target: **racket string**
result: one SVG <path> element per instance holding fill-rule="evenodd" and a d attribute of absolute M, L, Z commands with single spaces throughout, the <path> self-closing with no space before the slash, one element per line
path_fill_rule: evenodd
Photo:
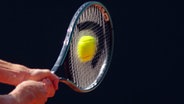
<path fill-rule="evenodd" d="M 110 26 L 106 26 L 106 24 L 103 24 L 103 18 L 102 14 L 99 10 L 99 9 L 93 6 L 85 10 L 78 20 L 77 25 L 77 26 L 74 30 L 74 35 L 73 33 L 72 41 L 70 46 L 69 59 L 70 73 L 72 73 L 72 78 L 73 82 L 77 85 L 82 88 L 86 88 L 92 84 L 96 79 L 99 75 L 99 73 L 101 73 L 105 70 L 101 70 L 105 59 L 107 58 L 109 52 L 107 51 L 112 47 L 108 47 L 108 42 L 110 42 L 110 37 L 105 35 L 111 34 L 110 33 Z M 77 52 L 77 48 L 76 46 L 78 41 L 81 36 L 79 36 L 79 32 L 85 30 L 91 30 L 95 33 L 91 34 L 97 38 L 97 50 L 96 55 L 95 55 L 93 60 L 85 63 L 81 63 L 76 53 Z M 92 63 L 95 63 L 95 66 L 92 66 Z M 103 25 L 105 25 L 104 27 L 103 29 Z M 103 30 L 104 29 L 106 30 Z"/>
<path fill-rule="evenodd" d="M 101 12 L 97 9 L 99 8 L 97 8 L 93 6 L 85 10 L 83 14 L 81 14 L 80 19 L 79 17 L 78 23 L 82 23 L 88 21 L 98 23 L 101 27 L 102 25 L 101 20 L 102 16 Z"/>

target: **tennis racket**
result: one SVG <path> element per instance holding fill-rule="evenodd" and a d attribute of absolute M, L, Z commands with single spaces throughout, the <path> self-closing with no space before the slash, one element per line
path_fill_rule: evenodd
<path fill-rule="evenodd" d="M 105 76 L 111 62 L 112 55 L 113 51 L 113 27 L 110 15 L 105 6 L 98 2 L 94 1 L 89 1 L 91 2 L 87 2 L 80 6 L 81 7 L 77 10 L 72 19 L 67 30 L 66 36 L 64 40 L 62 48 L 58 57 L 52 69 L 51 68 L 51 72 L 56 74 L 56 75 L 60 76 L 60 82 L 64 83 L 70 87 L 75 91 L 80 92 L 89 92 L 93 90 L 98 86 Z M 85 62 L 80 62 L 78 58 L 76 53 L 77 47 L 77 43 L 80 37 L 81 37 L 79 33 L 81 31 L 86 31 L 84 30 L 88 30 L 93 32 L 94 37 L 96 37 L 97 41 L 97 49 L 95 55 L 92 60 L 89 61 L 84 63 Z"/>

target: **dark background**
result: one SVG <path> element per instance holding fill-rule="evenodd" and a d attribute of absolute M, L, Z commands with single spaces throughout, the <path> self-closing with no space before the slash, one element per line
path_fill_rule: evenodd
<path fill-rule="evenodd" d="M 60 84 L 60 88 L 56 93 L 55 97 L 49 99 L 47 104 L 91 104 L 98 103 L 129 104 L 176 104 L 183 103 L 183 92 L 184 94 L 183 76 L 184 48 L 183 43 L 184 27 L 183 4 L 182 2 L 162 0 L 158 1 L 139 1 L 135 0 L 131 1 L 105 0 L 100 0 L 107 8 L 112 16 L 113 24 L 114 22 L 115 40 L 114 54 L 112 63 L 106 77 L 99 87 L 92 92 L 83 94 L 74 92 L 64 84 Z M 22 0 L 18 1 L 12 0 L 7 0 L 2 3 L 0 26 L 1 26 L 0 33 L 0 59 L 25 65 L 29 67 L 38 68 L 51 68 L 58 54 L 67 29 L 70 21 L 73 15 L 80 5 L 84 3 L 84 0 L 54 0 L 32 1 Z M 0 87 L 0 93 L 5 94 L 11 91 L 15 87 L 1 84 Z"/>

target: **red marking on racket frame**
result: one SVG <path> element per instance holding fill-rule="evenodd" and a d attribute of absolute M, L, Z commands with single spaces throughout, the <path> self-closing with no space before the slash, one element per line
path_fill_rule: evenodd
<path fill-rule="evenodd" d="M 93 5 L 98 8 L 101 12 L 103 16 L 105 21 L 108 22 L 110 19 L 108 14 L 106 10 L 101 6 L 97 4 Z"/>

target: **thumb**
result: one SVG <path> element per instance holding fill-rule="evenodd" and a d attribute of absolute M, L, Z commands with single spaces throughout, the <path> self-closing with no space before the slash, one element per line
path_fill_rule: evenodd
<path fill-rule="evenodd" d="M 43 82 L 47 93 L 47 97 L 53 97 L 55 93 L 55 89 L 53 83 L 51 81 L 51 79 L 50 81 L 47 77 L 46 79 L 43 79 L 42 82 Z"/>

